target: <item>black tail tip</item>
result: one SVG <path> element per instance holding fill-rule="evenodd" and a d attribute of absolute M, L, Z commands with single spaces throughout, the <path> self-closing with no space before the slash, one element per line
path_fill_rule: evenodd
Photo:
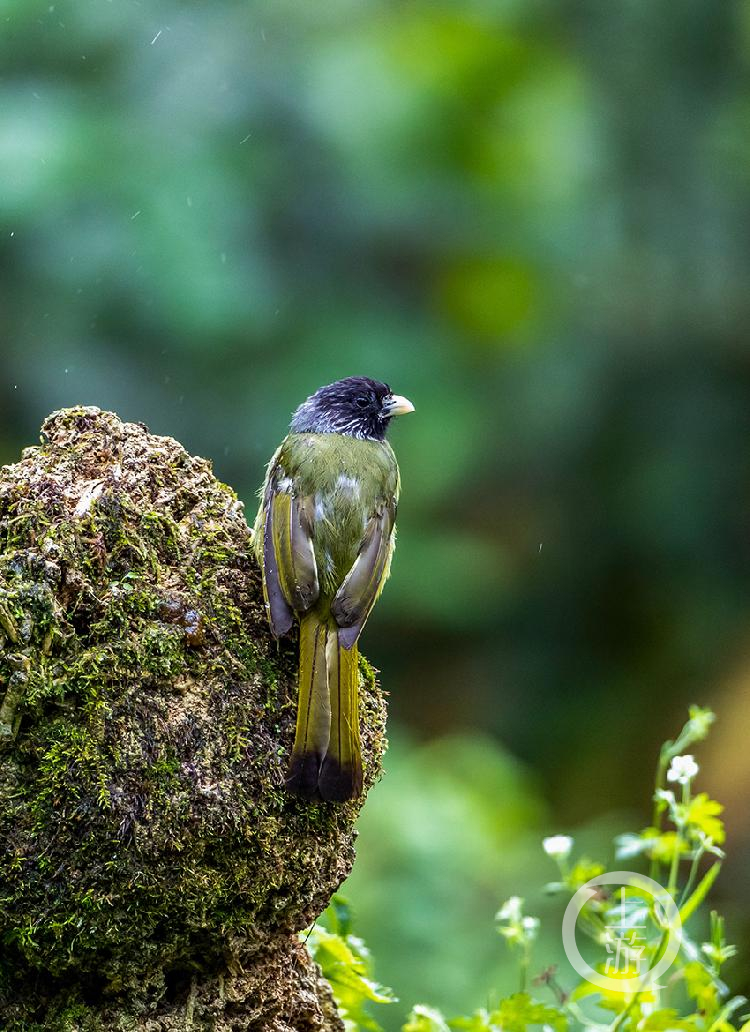
<path fill-rule="evenodd" d="M 318 784 L 321 762 L 320 757 L 312 752 L 305 754 L 293 754 L 291 758 L 286 781 L 286 790 L 292 794 L 310 800 L 320 798 L 318 790 Z"/>
<path fill-rule="evenodd" d="M 363 789 L 362 767 L 353 763 L 341 764 L 329 755 L 322 760 L 314 753 L 292 755 L 286 782 L 287 791 L 296 796 L 309 800 L 322 800 L 332 802 L 344 802 L 361 796 Z"/>
<path fill-rule="evenodd" d="M 349 763 L 341 764 L 330 756 L 326 756 L 321 767 L 318 783 L 319 794 L 324 800 L 334 802 L 344 802 L 361 796 L 363 788 L 362 768 L 359 764 Z"/>

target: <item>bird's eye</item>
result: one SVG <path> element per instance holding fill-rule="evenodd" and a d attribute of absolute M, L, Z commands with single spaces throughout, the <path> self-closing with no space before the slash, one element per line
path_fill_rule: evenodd
<path fill-rule="evenodd" d="M 355 403 L 358 408 L 363 409 L 368 407 L 370 400 L 367 395 L 361 394 L 355 397 Z"/>

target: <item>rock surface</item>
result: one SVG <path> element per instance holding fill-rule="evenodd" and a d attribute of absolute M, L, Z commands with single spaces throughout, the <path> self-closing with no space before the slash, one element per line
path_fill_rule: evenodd
<path fill-rule="evenodd" d="M 6 1029 L 155 1030 L 340 1029 L 328 990 L 296 935 L 315 919 L 352 866 L 355 804 L 311 804 L 291 798 L 282 787 L 295 721 L 296 642 L 275 643 L 268 631 L 250 531 L 235 493 L 215 479 L 208 461 L 190 456 L 179 444 L 93 407 L 55 412 L 43 425 L 41 447 L 26 449 L 20 463 L 0 469 L 0 923 L 0 1027 Z M 367 787 L 377 777 L 383 745 L 383 703 L 371 669 L 363 662 L 361 716 Z"/>

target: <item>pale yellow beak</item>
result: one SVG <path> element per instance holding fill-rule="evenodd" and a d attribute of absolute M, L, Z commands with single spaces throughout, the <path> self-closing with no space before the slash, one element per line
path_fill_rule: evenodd
<path fill-rule="evenodd" d="M 414 406 L 406 397 L 393 394 L 386 399 L 384 406 L 385 413 L 388 417 L 396 415 L 408 414 L 416 410 Z"/>

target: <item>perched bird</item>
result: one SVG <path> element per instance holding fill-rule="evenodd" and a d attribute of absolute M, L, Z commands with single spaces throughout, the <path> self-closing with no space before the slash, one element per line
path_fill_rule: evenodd
<path fill-rule="evenodd" d="M 388 385 L 363 377 L 350 377 L 320 388 L 294 412 L 289 433 L 269 462 L 255 525 L 254 548 L 263 573 L 264 594 L 271 629 L 276 638 L 289 633 L 295 620 L 300 624 L 298 709 L 295 739 L 287 779 L 288 790 L 303 797 L 342 801 L 361 795 L 362 783 L 358 705 L 358 638 L 390 572 L 400 480 L 396 457 L 385 437 L 391 417 L 415 410 L 406 398 L 393 394 Z"/>

